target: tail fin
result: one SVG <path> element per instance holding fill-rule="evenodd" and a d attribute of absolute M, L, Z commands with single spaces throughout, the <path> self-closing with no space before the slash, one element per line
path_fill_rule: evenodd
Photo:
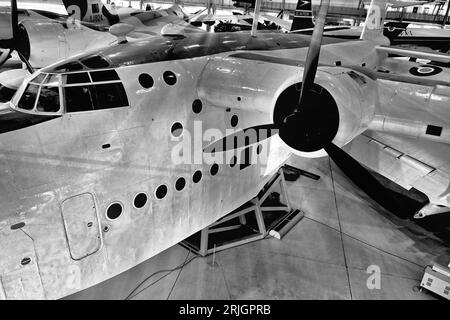
<path fill-rule="evenodd" d="M 312 1 L 310 0 L 298 0 L 291 28 L 290 32 L 291 31 L 300 30 L 305 29 L 314 28 L 314 24 L 312 18 Z"/>
<path fill-rule="evenodd" d="M 63 3 L 69 15 L 76 19 L 84 22 L 97 23 L 101 24 L 105 18 L 110 26 L 111 25 L 118 23 L 120 19 L 117 15 L 110 13 L 106 7 L 101 0 L 63 0 Z"/>
<path fill-rule="evenodd" d="M 389 40 L 383 35 L 384 27 L 384 23 L 386 16 L 388 0 L 372 0 L 369 7 L 363 30 L 361 35 L 361 39 L 370 41 L 377 42 L 384 44 L 389 44 Z"/>

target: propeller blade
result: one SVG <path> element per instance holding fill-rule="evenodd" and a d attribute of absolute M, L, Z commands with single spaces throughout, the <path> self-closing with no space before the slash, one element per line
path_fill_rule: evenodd
<path fill-rule="evenodd" d="M 25 65 L 30 74 L 34 73 L 34 70 L 30 63 L 27 59 L 20 51 L 16 49 L 16 53 L 17 52 L 19 57 L 21 60 Z"/>
<path fill-rule="evenodd" d="M 328 11 L 330 0 L 322 0 L 320 6 L 313 33 L 305 64 L 302 82 L 301 92 L 299 100 L 299 106 L 301 106 L 304 99 L 305 93 L 311 90 L 312 86 L 313 86 L 316 73 L 318 66 L 319 58 L 323 35 L 326 18 Z"/>
<path fill-rule="evenodd" d="M 5 47 L 1 45 L 6 43 L 7 47 L 10 51 L 8 57 L 9 58 L 12 51 L 16 51 L 20 59 L 25 65 L 27 69 L 32 74 L 34 71 L 31 65 L 28 60 L 20 50 L 20 47 L 18 43 L 19 36 L 19 32 L 18 13 L 17 0 L 11 0 L 11 21 L 12 39 L 4 42 L 0 41 L 0 47 Z M 7 59 L 2 62 L 4 63 Z"/>
<path fill-rule="evenodd" d="M 224 137 L 223 139 L 217 140 L 205 147 L 203 151 L 207 153 L 226 151 L 239 148 L 261 142 L 265 140 L 278 133 L 278 127 L 274 124 L 265 124 L 246 128 L 235 132 L 229 135 Z"/>
<path fill-rule="evenodd" d="M 13 38 L 14 40 L 17 39 L 18 33 L 18 17 L 17 0 L 11 0 L 11 21 Z M 16 47 L 12 48 L 15 49 L 15 48 Z"/>
<path fill-rule="evenodd" d="M 411 216 L 420 209 L 423 205 L 416 201 L 407 197 L 392 191 L 383 186 L 372 174 L 357 161 L 344 151 L 332 143 L 329 143 L 324 149 L 335 163 L 358 187 L 379 204 L 390 212 L 404 216 Z"/>

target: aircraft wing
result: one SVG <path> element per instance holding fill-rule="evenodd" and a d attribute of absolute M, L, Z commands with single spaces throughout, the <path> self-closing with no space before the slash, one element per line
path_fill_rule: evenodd
<path fill-rule="evenodd" d="M 379 52 L 401 56 L 406 57 L 411 57 L 425 59 L 433 61 L 438 61 L 444 63 L 450 63 L 450 54 L 439 53 L 435 51 L 431 50 L 413 50 L 396 47 L 381 46 L 377 46 L 376 49 Z"/>
<path fill-rule="evenodd" d="M 450 203 L 450 164 L 447 159 L 450 159 L 450 145 L 436 142 L 425 141 L 407 137 L 368 130 L 344 147 L 356 160 L 401 186 L 407 190 L 413 188 L 422 192 L 435 195 L 434 199 L 430 198 L 430 202 L 435 203 Z M 444 208 L 443 211 L 449 211 Z"/>
<path fill-rule="evenodd" d="M 211 22 L 223 20 L 236 20 L 251 19 L 254 17 L 251 15 L 220 15 L 206 14 L 202 14 L 190 19 L 190 22 Z"/>
<path fill-rule="evenodd" d="M 427 3 L 434 2 L 433 0 L 431 1 L 405 1 L 393 0 L 389 0 L 389 3 L 390 7 L 395 8 L 400 8 L 414 6 L 420 6 Z"/>

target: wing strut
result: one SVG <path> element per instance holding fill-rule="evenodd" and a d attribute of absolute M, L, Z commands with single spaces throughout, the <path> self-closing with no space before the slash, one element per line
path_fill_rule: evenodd
<path fill-rule="evenodd" d="M 259 17 L 261 4 L 261 0 L 256 0 L 255 3 L 255 7 L 253 21 L 251 33 L 251 36 L 254 37 L 256 36 L 258 24 Z"/>

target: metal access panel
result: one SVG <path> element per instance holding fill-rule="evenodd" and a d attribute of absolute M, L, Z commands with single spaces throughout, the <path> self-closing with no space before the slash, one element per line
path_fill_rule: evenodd
<path fill-rule="evenodd" d="M 93 195 L 89 193 L 84 193 L 64 200 L 62 204 L 62 214 L 71 257 L 75 260 L 80 260 L 98 251 L 101 246 L 101 235 L 96 207 Z"/>

